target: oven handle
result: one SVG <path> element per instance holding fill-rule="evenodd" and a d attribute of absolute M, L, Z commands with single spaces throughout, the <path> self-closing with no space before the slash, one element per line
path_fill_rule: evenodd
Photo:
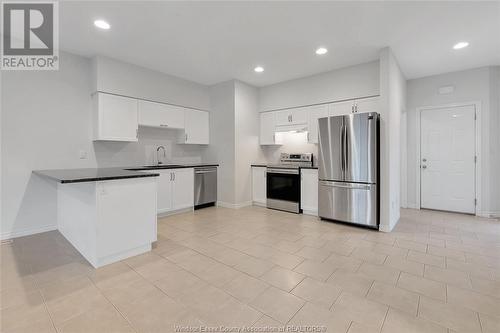
<path fill-rule="evenodd" d="M 299 170 L 292 170 L 272 168 L 267 168 L 267 174 L 271 173 L 278 174 L 288 174 L 297 175 L 299 174 Z"/>

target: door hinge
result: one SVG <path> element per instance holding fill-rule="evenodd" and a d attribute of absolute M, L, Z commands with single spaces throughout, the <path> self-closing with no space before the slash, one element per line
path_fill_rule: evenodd
<path fill-rule="evenodd" d="M 474 113 L 474 120 L 477 120 L 477 115 L 478 114 Z"/>
<path fill-rule="evenodd" d="M 477 163 L 477 155 L 475 155 L 474 158 L 474 163 Z"/>
<path fill-rule="evenodd" d="M 477 206 L 477 198 L 475 198 L 474 201 L 474 205 Z"/>

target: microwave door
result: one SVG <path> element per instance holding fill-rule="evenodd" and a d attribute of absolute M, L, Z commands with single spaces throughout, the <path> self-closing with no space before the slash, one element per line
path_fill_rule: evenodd
<path fill-rule="evenodd" d="M 371 183 L 376 183 L 377 163 L 377 133 L 376 120 L 377 118 L 375 113 L 360 113 L 358 114 L 352 114 L 344 116 L 344 138 L 343 143 L 345 174 L 345 182 Z"/>
<path fill-rule="evenodd" d="M 319 152 L 318 164 L 319 168 L 319 179 L 342 181 L 344 178 L 343 153 L 343 116 L 336 116 L 332 117 L 319 118 L 318 122 Z"/>

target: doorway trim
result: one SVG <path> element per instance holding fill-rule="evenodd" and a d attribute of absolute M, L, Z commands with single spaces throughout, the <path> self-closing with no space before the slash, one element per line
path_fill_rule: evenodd
<path fill-rule="evenodd" d="M 421 151 L 421 115 L 422 111 L 467 106 L 474 106 L 475 110 L 475 148 L 476 162 L 474 170 L 475 174 L 475 196 L 476 200 L 475 213 L 476 216 L 482 216 L 481 176 L 482 163 L 481 140 L 481 134 L 482 130 L 481 121 L 481 101 L 473 101 L 471 102 L 455 103 L 432 106 L 416 107 L 416 165 L 415 163 L 416 171 L 416 180 L 415 185 L 416 189 L 416 209 L 421 209 L 421 178 L 420 165 L 421 157 L 420 159 Z"/>

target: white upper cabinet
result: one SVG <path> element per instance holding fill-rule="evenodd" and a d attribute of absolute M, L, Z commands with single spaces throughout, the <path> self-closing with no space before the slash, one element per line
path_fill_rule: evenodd
<path fill-rule="evenodd" d="M 94 141 L 104 140 L 105 141 L 137 141 L 138 121 L 138 104 L 136 99 L 109 94 L 98 92 L 93 95 L 93 137 Z"/>
<path fill-rule="evenodd" d="M 308 120 L 306 108 L 295 108 L 289 109 L 284 110 L 276 111 L 276 126 L 282 126 L 302 124 L 306 124 Z"/>
<path fill-rule="evenodd" d="M 260 145 L 273 145 L 277 144 L 275 140 L 275 132 L 276 116 L 276 112 L 264 112 L 260 114 Z"/>
<path fill-rule="evenodd" d="M 380 98 L 376 97 L 372 97 L 374 98 L 370 98 L 360 99 L 355 101 L 355 111 L 360 113 L 365 112 L 379 112 L 378 103 Z"/>
<path fill-rule="evenodd" d="M 332 116 L 343 115 L 352 113 L 373 112 L 378 112 L 378 97 L 373 97 L 369 98 L 365 98 L 359 99 L 340 102 L 332 103 L 330 105 L 329 111 L 329 115 Z"/>
<path fill-rule="evenodd" d="M 179 143 L 186 144 L 209 144 L 209 112 L 191 109 L 185 109 L 184 116 L 184 126 L 185 132 L 179 137 Z"/>
<path fill-rule="evenodd" d="M 311 106 L 306 108 L 308 116 L 308 142 L 314 144 L 318 144 L 318 119 L 324 117 L 328 117 L 329 114 L 328 109 L 328 105 L 318 105 L 316 106 Z"/>
<path fill-rule="evenodd" d="M 138 103 L 138 107 L 139 125 L 142 126 L 179 129 L 184 128 L 184 108 L 161 103 L 139 100 Z"/>
<path fill-rule="evenodd" d="M 336 116 L 349 114 L 353 112 L 354 101 L 350 100 L 350 101 L 337 102 L 329 104 L 329 116 Z"/>

